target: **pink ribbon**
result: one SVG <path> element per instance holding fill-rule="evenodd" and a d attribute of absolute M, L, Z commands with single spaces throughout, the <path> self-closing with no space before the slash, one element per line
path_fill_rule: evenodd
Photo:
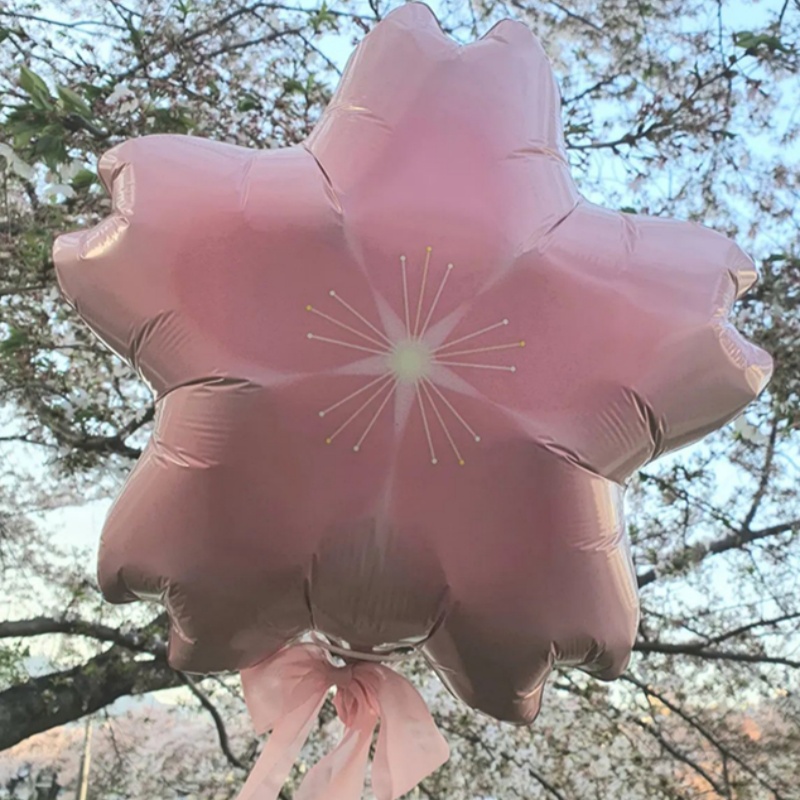
<path fill-rule="evenodd" d="M 273 731 L 237 800 L 276 800 L 314 724 L 329 690 L 335 686 L 334 705 L 345 727 L 341 742 L 311 769 L 294 796 L 295 800 L 360 800 L 375 727 L 381 721 L 372 769 L 372 787 L 377 800 L 396 800 L 449 759 L 449 747 L 436 726 L 422 697 L 407 679 L 380 663 L 360 662 L 339 667 L 331 663 L 324 649 L 312 644 L 299 644 L 284 649 L 265 661 L 241 673 L 246 702 L 258 733 Z"/>

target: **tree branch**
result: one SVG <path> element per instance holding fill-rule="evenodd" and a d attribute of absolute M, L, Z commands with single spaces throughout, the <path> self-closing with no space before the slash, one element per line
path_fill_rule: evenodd
<path fill-rule="evenodd" d="M 654 484 L 663 492 L 669 493 L 689 505 L 695 506 L 707 514 L 710 518 L 719 523 L 728 530 L 734 532 L 740 530 L 743 526 L 739 525 L 722 511 L 706 499 L 698 496 L 685 488 L 657 474 L 652 474 L 641 472 L 640 476 L 641 482 Z"/>
<path fill-rule="evenodd" d="M 165 624 L 166 616 L 161 614 L 155 621 L 150 623 L 146 629 L 127 634 L 116 628 L 78 619 L 38 617 L 26 620 L 0 622 L 0 638 L 19 638 L 61 633 L 81 636 L 112 643 L 133 652 L 145 652 L 161 658 L 166 656 L 166 646 L 154 636 L 152 628 Z"/>
<path fill-rule="evenodd" d="M 722 787 L 701 764 L 667 740 L 654 724 L 649 723 L 634 716 L 630 716 L 629 720 L 634 724 L 652 736 L 661 746 L 665 750 L 677 760 L 683 763 L 693 770 L 706 781 L 713 790 L 721 797 L 728 796 Z"/>
<path fill-rule="evenodd" d="M 776 416 L 772 424 L 764 457 L 764 461 L 761 472 L 757 489 L 755 493 L 749 510 L 742 525 L 742 530 L 748 531 L 757 513 L 766 492 L 772 471 L 772 467 L 774 459 L 779 420 Z"/>
<path fill-rule="evenodd" d="M 36 408 L 35 412 L 40 420 L 46 424 L 60 443 L 83 452 L 105 454 L 117 454 L 136 461 L 141 454 L 141 449 L 127 445 L 126 440 L 134 433 L 154 419 L 155 411 L 153 406 L 148 407 L 143 414 L 133 419 L 121 428 L 115 434 L 107 436 L 91 436 L 82 434 L 71 429 L 67 423 L 53 414 L 51 409 L 38 398 L 33 401 Z"/>
<path fill-rule="evenodd" d="M 717 749 L 724 759 L 733 761 L 773 794 L 775 800 L 786 800 L 785 796 L 780 793 L 774 786 L 759 776 L 758 772 L 733 751 L 725 745 L 701 723 L 695 718 L 687 713 L 678 705 L 650 686 L 630 675 L 623 675 L 623 680 L 639 688 L 646 696 L 655 698 L 659 702 L 686 722 L 713 746 Z"/>
<path fill-rule="evenodd" d="M 767 619 L 761 619 L 744 624 L 736 628 L 717 635 L 710 638 L 704 639 L 704 647 L 717 644 L 732 638 L 738 637 L 759 627 L 776 626 L 780 623 L 800 618 L 800 612 L 794 612 Z"/>
<path fill-rule="evenodd" d="M 591 142 L 584 144 L 568 144 L 569 148 L 575 150 L 610 149 L 615 152 L 622 145 L 633 147 L 643 140 L 651 139 L 655 134 L 668 133 L 676 126 L 676 118 L 683 112 L 691 112 L 693 103 L 703 89 L 707 88 L 721 79 L 730 78 L 736 66 L 745 56 L 739 56 L 720 70 L 701 80 L 698 75 L 696 85 L 672 108 L 665 108 L 661 114 L 648 125 L 642 123 L 635 132 L 629 132 L 613 140 Z"/>
<path fill-rule="evenodd" d="M 601 27 L 587 18 L 572 11 L 563 4 L 555 1 L 556 0 L 549 0 L 549 5 L 551 5 L 563 13 L 567 17 L 579 22 L 587 26 L 596 32 L 601 33 L 603 32 Z M 515 3 L 516 7 L 521 7 L 521 4 Z"/>
<path fill-rule="evenodd" d="M 23 19 L 63 28 L 73 29 L 88 26 L 122 29 L 122 27 L 106 21 L 100 20 L 79 20 L 72 22 L 67 22 L 43 17 L 33 14 L 22 13 L 18 10 L 8 11 L 4 9 L 0 9 L 0 16 L 10 17 L 13 19 Z"/>
<path fill-rule="evenodd" d="M 547 4 L 553 7 L 565 15 L 566 18 L 572 19 L 588 27 L 597 33 L 602 33 L 602 28 L 592 21 L 585 17 L 578 14 L 571 10 L 565 5 L 555 0 L 547 0 Z M 530 4 L 526 3 L 521 0 L 509 0 L 511 6 L 524 14 L 530 12 Z"/>
<path fill-rule="evenodd" d="M 171 669 L 166 662 L 166 648 L 163 642 L 163 630 L 167 620 L 167 614 L 160 614 L 143 629 L 127 634 L 112 627 L 76 619 L 59 619 L 43 617 L 0 623 L 0 638 L 19 638 L 60 633 L 81 636 L 115 643 L 111 649 L 74 669 L 37 678 L 0 693 L 0 751 L 30 736 L 84 716 L 109 705 L 120 697 L 147 693 L 184 684 L 213 719 L 222 751 L 233 767 L 247 771 L 248 767 L 232 751 L 223 719 L 213 703 L 189 675 Z M 155 655 L 151 661 L 137 661 L 124 651 Z M 279 800 L 290 800 L 283 789 Z"/>
<path fill-rule="evenodd" d="M 246 765 L 239 760 L 233 753 L 230 747 L 230 742 L 224 722 L 219 712 L 209 698 L 199 687 L 191 677 L 185 673 L 178 673 L 191 693 L 196 697 L 200 704 L 211 716 L 216 728 L 221 749 L 230 764 L 239 769 L 247 770 Z"/>
<path fill-rule="evenodd" d="M 502 750 L 499 755 L 506 762 L 526 771 L 549 794 L 558 800 L 567 800 L 564 794 L 554 785 L 545 778 L 528 763 L 521 763 L 513 756 Z M 473 734 L 466 730 L 451 727 L 444 722 L 437 719 L 437 725 L 449 734 L 454 735 L 482 748 L 491 756 L 498 755 L 479 735 Z"/>
<path fill-rule="evenodd" d="M 218 33 L 230 23 L 234 22 L 238 18 L 248 14 L 252 14 L 260 8 L 268 9 L 279 7 L 279 4 L 264 2 L 256 2 L 249 5 L 237 8 L 206 26 L 193 30 L 171 45 L 139 58 L 135 65 L 115 77 L 116 81 L 124 81 L 129 79 L 141 70 L 196 40 L 212 33 Z"/>
<path fill-rule="evenodd" d="M 695 658 L 757 664 L 773 664 L 785 666 L 795 669 L 800 669 L 800 661 L 777 656 L 722 650 L 707 647 L 705 643 L 689 642 L 684 644 L 641 640 L 636 642 L 633 649 L 637 652 L 644 653 L 658 653 L 670 655 L 682 655 Z"/>
<path fill-rule="evenodd" d="M 743 545 L 784 533 L 800 531 L 800 519 L 796 519 L 755 531 L 743 529 L 706 544 L 699 544 L 694 547 L 684 549 L 668 558 L 663 566 L 655 567 L 637 576 L 639 589 L 653 582 L 658 578 L 684 567 L 697 565 L 707 557 L 742 547 Z"/>
<path fill-rule="evenodd" d="M 437 796 L 423 783 L 418 784 L 418 788 L 420 793 L 430 800 L 438 800 Z"/>
<path fill-rule="evenodd" d="M 252 39 L 231 43 L 219 48 L 204 55 L 205 59 L 210 60 L 220 55 L 231 53 L 240 50 L 257 45 L 275 41 L 281 38 L 293 36 L 302 33 L 303 28 L 288 28 L 278 31 L 274 31 L 265 35 L 260 35 Z"/>
<path fill-rule="evenodd" d="M 74 721 L 109 705 L 121 697 L 144 694 L 181 685 L 181 676 L 169 667 L 165 659 L 157 658 L 147 661 L 135 660 L 128 651 L 115 645 L 107 651 L 72 669 L 41 676 L 0 692 L 0 750 L 6 749 L 31 736 L 57 726 Z"/>

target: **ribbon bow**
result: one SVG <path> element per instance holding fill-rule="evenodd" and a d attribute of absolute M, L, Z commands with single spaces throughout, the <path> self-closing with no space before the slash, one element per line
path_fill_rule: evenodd
<path fill-rule="evenodd" d="M 300 644 L 283 649 L 265 661 L 241 672 L 246 703 L 258 733 L 273 731 L 237 800 L 276 800 L 313 726 L 329 690 L 336 686 L 334 705 L 345 727 L 341 742 L 311 769 L 294 796 L 296 800 L 360 800 L 374 731 L 379 719 L 380 725 L 372 772 L 372 787 L 377 800 L 396 800 L 449 759 L 449 747 L 437 728 L 423 699 L 412 685 L 396 672 L 378 663 L 360 662 L 339 667 L 331 663 L 324 649 L 312 644 Z"/>

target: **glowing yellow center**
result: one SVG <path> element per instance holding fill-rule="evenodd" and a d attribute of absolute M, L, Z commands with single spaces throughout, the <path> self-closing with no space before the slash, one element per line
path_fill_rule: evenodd
<path fill-rule="evenodd" d="M 431 353 L 428 347 L 419 341 L 411 340 L 405 340 L 395 345 L 388 358 L 390 367 L 399 382 L 408 383 L 415 383 L 429 374 L 431 362 Z"/>

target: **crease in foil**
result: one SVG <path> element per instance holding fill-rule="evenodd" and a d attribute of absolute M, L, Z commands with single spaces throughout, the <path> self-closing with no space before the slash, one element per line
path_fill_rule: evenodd
<path fill-rule="evenodd" d="M 625 387 L 624 391 L 628 395 L 640 418 L 644 423 L 652 446 L 650 460 L 657 458 L 664 451 L 666 438 L 664 429 L 661 421 L 651 406 L 639 392 L 631 387 Z"/>

